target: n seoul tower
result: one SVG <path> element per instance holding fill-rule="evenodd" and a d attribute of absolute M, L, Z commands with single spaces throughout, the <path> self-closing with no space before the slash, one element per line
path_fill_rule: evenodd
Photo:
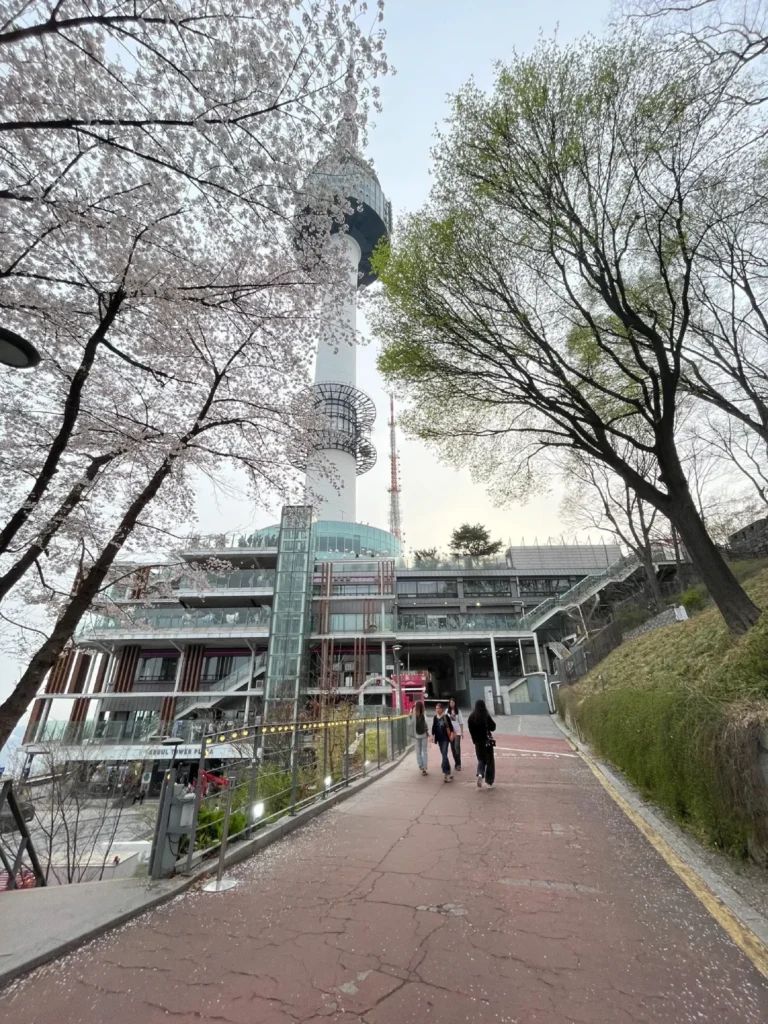
<path fill-rule="evenodd" d="M 353 210 L 345 219 L 346 231 L 336 227 L 333 240 L 347 269 L 349 287 L 346 298 L 341 302 L 336 295 L 324 308 L 325 329 L 318 343 L 313 394 L 315 408 L 326 417 L 327 426 L 316 432 L 312 452 L 306 462 L 306 488 L 312 496 L 316 515 L 321 520 L 356 522 L 356 477 L 370 470 L 376 462 L 376 451 L 370 439 L 371 429 L 376 417 L 376 409 L 371 398 L 356 386 L 356 330 L 357 290 L 376 280 L 369 261 L 377 243 L 391 232 L 391 204 L 384 196 L 376 174 L 363 158 L 357 147 L 357 131 L 354 119 L 356 104 L 350 70 L 339 127 L 339 143 L 344 155 L 339 159 L 321 161 L 311 178 L 333 194 L 348 201 Z"/>

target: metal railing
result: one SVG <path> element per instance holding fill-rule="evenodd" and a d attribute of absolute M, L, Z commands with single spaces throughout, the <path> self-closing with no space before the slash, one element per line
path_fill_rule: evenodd
<path fill-rule="evenodd" d="M 520 629 L 520 620 L 515 616 L 502 613 L 468 613 L 424 614 L 417 612 L 400 612 L 398 616 L 397 632 L 425 632 L 476 631 L 486 633 L 490 631 L 513 631 Z"/>
<path fill-rule="evenodd" d="M 229 589 L 244 589 L 273 590 L 275 581 L 275 570 L 267 569 L 257 569 L 253 570 L 233 570 L 232 572 L 219 574 L 211 573 L 206 574 L 207 581 L 212 590 Z M 197 584 L 188 580 L 180 580 L 178 590 L 182 591 L 209 592 L 204 590 Z"/>
<path fill-rule="evenodd" d="M 230 533 L 210 534 L 206 535 L 194 534 L 188 536 L 185 543 L 185 551 L 207 550 L 240 549 L 257 549 L 273 551 L 276 549 L 278 540 L 278 530 L 268 532 L 259 531 L 248 533 L 237 531 Z"/>
<path fill-rule="evenodd" d="M 269 626 L 271 610 L 267 605 L 249 608 L 213 608 L 175 609 L 163 608 L 138 610 L 123 617 L 94 616 L 84 628 L 83 632 L 112 630 L 127 632 L 153 630 L 170 630 L 185 631 L 221 627 L 225 629 L 236 629 L 251 626 Z"/>
<path fill-rule="evenodd" d="M 640 560 L 634 555 L 623 556 L 600 573 L 587 576 L 562 594 L 545 600 L 523 615 L 520 620 L 520 627 L 527 629 L 535 629 L 558 611 L 576 607 L 588 597 L 595 595 L 608 583 L 623 581 L 641 566 Z"/>
<path fill-rule="evenodd" d="M 327 718 L 223 731 L 205 738 L 194 784 L 182 779 L 180 785 L 174 768 L 166 776 L 159 806 L 154 848 L 161 851 L 167 843 L 175 854 L 175 870 L 190 871 L 197 863 L 216 854 L 223 842 L 249 838 L 259 829 L 316 802 L 378 770 L 398 757 L 409 745 L 407 717 L 384 707 L 371 706 L 360 709 L 346 708 Z M 189 825 L 174 828 L 170 825 L 174 801 L 181 808 L 185 789 L 187 797 L 194 791 L 194 809 Z M 222 767 L 207 772 L 206 761 L 216 758 L 217 747 L 225 746 L 242 750 L 242 758 L 228 759 Z M 153 857 L 152 877 L 163 877 L 163 859 L 160 853 Z M 229 804 L 229 832 L 224 836 L 224 822 Z"/>

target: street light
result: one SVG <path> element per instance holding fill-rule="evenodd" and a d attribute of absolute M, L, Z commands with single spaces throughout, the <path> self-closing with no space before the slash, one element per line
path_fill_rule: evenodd
<path fill-rule="evenodd" d="M 149 737 L 149 743 L 158 743 L 173 750 L 169 769 L 173 768 L 178 747 L 185 742 L 181 737 L 171 736 L 165 736 L 155 735 Z"/>
<path fill-rule="evenodd" d="M 41 358 L 39 353 L 35 347 L 23 337 L 8 329 L 0 326 L 0 364 L 17 369 L 26 369 L 34 367 L 39 363 Z"/>

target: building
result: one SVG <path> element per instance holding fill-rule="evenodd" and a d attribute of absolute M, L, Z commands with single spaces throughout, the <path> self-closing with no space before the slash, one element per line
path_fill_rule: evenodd
<path fill-rule="evenodd" d="M 296 701 L 299 709 L 312 701 L 345 699 L 392 705 L 396 700 L 398 678 L 422 674 L 431 700 L 455 695 L 464 708 L 489 693 L 515 712 L 548 711 L 543 672 L 552 670 L 550 639 L 575 632 L 577 623 L 568 611 L 568 591 L 600 587 L 622 557 L 615 546 L 510 547 L 503 557 L 410 565 L 401 557 L 399 541 L 386 531 L 355 523 L 312 520 L 309 508 L 286 508 L 280 525 L 249 534 L 191 538 L 182 558 L 191 570 L 211 557 L 229 563 L 230 571 L 190 584 L 182 566 L 136 566 L 131 579 L 111 589 L 78 634 L 76 644 L 62 656 L 35 703 L 24 740 L 28 751 L 48 742 L 78 749 L 78 756 L 92 760 L 161 763 L 168 755 L 160 740 L 169 734 L 184 741 L 177 753 L 178 760 L 197 759 L 203 735 L 225 727 L 242 727 L 269 713 L 269 700 Z M 281 661 L 270 679 L 270 658 Z M 222 758 L 238 752 L 221 749 Z M 289 612 L 280 617 L 281 600 Z"/>

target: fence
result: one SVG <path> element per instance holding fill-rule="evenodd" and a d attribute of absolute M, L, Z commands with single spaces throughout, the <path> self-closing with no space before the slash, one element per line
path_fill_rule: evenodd
<path fill-rule="evenodd" d="M 224 842 L 251 837 L 256 830 L 325 797 L 356 780 L 376 772 L 403 752 L 408 744 L 407 715 L 393 714 L 391 708 L 363 707 L 357 714 L 346 708 L 318 720 L 259 726 L 224 732 L 206 738 L 203 744 L 195 784 L 187 787 L 177 781 L 174 767 L 166 775 L 160 799 L 150 869 L 153 879 L 177 871 L 189 871 L 201 861 L 215 854 Z M 206 762 L 215 758 L 218 745 L 240 748 L 243 757 L 227 760 L 220 768 L 206 770 Z M 228 836 L 223 833 L 229 804 Z"/>
<path fill-rule="evenodd" d="M 622 643 L 622 629 L 619 623 L 613 622 L 597 633 L 580 646 L 574 649 L 569 657 L 565 659 L 558 659 L 555 664 L 554 681 L 561 684 L 571 684 L 583 676 L 612 651 Z"/>

